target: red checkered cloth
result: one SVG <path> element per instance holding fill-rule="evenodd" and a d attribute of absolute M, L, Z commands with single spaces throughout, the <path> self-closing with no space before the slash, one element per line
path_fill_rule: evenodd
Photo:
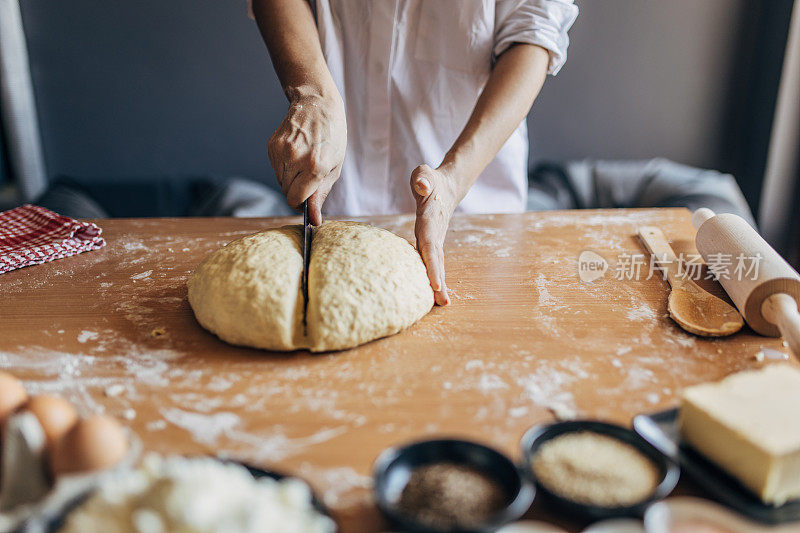
<path fill-rule="evenodd" d="M 87 222 L 81 222 L 71 218 L 57 214 L 40 206 L 25 205 L 0 213 L 0 274 L 12 270 L 28 266 L 47 262 L 103 247 L 106 243 L 101 236 L 102 230 L 97 225 Z"/>

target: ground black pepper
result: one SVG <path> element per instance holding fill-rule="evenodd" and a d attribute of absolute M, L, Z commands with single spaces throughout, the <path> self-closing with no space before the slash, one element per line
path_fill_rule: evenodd
<path fill-rule="evenodd" d="M 399 508 L 421 524 L 435 529 L 474 528 L 483 524 L 507 504 L 507 498 L 499 484 L 479 471 L 470 467 L 448 462 L 442 462 L 419 467 L 413 471 L 400 497 Z"/>

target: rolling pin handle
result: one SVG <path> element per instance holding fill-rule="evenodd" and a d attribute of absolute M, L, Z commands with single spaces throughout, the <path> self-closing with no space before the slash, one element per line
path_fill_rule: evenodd
<path fill-rule="evenodd" d="M 716 215 L 711 209 L 707 208 L 699 208 L 692 214 L 691 221 L 694 227 L 697 229 L 706 221 Z"/>
<path fill-rule="evenodd" d="M 783 337 L 796 357 L 800 358 L 800 313 L 795 299 L 790 295 L 783 293 L 775 293 L 763 301 L 761 312 L 763 317 L 770 322 L 776 325 L 780 331 Z"/>

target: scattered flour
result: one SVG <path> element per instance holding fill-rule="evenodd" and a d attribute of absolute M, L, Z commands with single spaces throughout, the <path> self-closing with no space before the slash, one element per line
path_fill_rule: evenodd
<path fill-rule="evenodd" d="M 465 236 L 458 240 L 458 244 L 471 244 L 480 243 L 482 240 L 481 236 L 472 234 Z"/>
<path fill-rule="evenodd" d="M 561 306 L 559 301 L 551 295 L 547 288 L 548 284 L 548 281 L 544 274 L 538 274 L 535 281 L 536 286 L 538 290 L 539 301 L 539 305 L 544 306 Z"/>
<path fill-rule="evenodd" d="M 98 333 L 94 331 L 83 330 L 77 337 L 77 341 L 80 343 L 85 343 L 90 340 L 97 340 L 98 336 Z"/>
<path fill-rule="evenodd" d="M 472 360 L 468 361 L 465 365 L 465 370 L 470 371 L 470 370 L 483 368 L 484 364 L 482 360 L 479 360 L 475 359 L 477 360 Z"/>
<path fill-rule="evenodd" d="M 280 427 L 273 427 L 268 435 L 259 435 L 238 430 L 230 430 L 227 436 L 233 440 L 245 444 L 248 451 L 259 463 L 267 461 L 274 462 L 299 454 L 307 448 L 326 442 L 344 434 L 350 429 L 346 425 L 330 428 L 325 428 L 303 437 L 288 437 L 282 432 Z"/>
<path fill-rule="evenodd" d="M 360 474 L 350 467 L 323 468 L 304 462 L 299 469 L 299 476 L 317 486 L 322 486 L 326 488 L 322 496 L 323 502 L 327 507 L 344 509 L 366 504 L 372 501 L 370 491 L 374 485 L 371 477 Z"/>
<path fill-rule="evenodd" d="M 108 387 L 115 393 L 115 385 L 125 386 L 131 382 L 154 387 L 164 387 L 170 384 L 166 374 L 170 363 L 182 357 L 180 353 L 167 349 L 150 349 L 124 341 L 117 340 L 121 343 L 120 355 L 107 355 L 99 356 L 82 353 L 71 353 L 46 349 L 40 346 L 19 347 L 17 352 L 0 352 L 0 367 L 11 368 L 21 371 L 29 370 L 44 377 L 39 380 L 25 380 L 25 386 L 30 394 L 54 393 L 63 395 L 86 412 L 104 412 L 105 407 L 94 400 L 91 391 L 96 389 L 101 395 Z M 103 352 L 103 346 L 94 349 Z"/>
<path fill-rule="evenodd" d="M 578 414 L 577 410 L 565 404 L 555 404 L 550 406 L 550 409 L 557 421 L 564 421 L 573 420 L 578 418 Z"/>
<path fill-rule="evenodd" d="M 104 392 L 107 397 L 115 397 L 119 396 L 126 391 L 126 386 L 122 384 L 115 384 L 109 386 L 105 388 Z"/>
<path fill-rule="evenodd" d="M 223 378 L 219 376 L 214 376 L 211 381 L 207 386 L 207 389 L 213 391 L 217 392 L 221 392 L 229 389 L 233 385 L 233 381 Z"/>
<path fill-rule="evenodd" d="M 758 352 L 756 353 L 755 358 L 757 362 L 762 362 L 766 359 L 775 360 L 788 360 L 789 355 L 783 352 L 769 348 L 763 348 Z"/>
<path fill-rule="evenodd" d="M 551 410 L 557 418 L 562 419 L 575 418 L 577 411 L 573 395 L 566 387 L 579 380 L 588 378 L 588 374 L 581 366 L 581 362 L 577 360 L 570 361 L 562 360 L 558 363 L 559 368 L 548 360 L 542 360 L 534 372 L 518 378 L 517 383 L 523 387 L 528 398 L 535 404 Z"/>
<path fill-rule="evenodd" d="M 693 347 L 696 345 L 696 341 L 695 337 L 682 333 L 678 333 L 667 338 L 668 342 L 674 343 L 684 347 Z"/>
<path fill-rule="evenodd" d="M 646 303 L 642 303 L 637 306 L 629 310 L 627 314 L 627 319 L 634 321 L 652 321 L 657 318 L 657 314 L 655 310 Z"/>
<path fill-rule="evenodd" d="M 144 279 L 149 278 L 153 271 L 154 270 L 146 270 L 148 271 L 141 272 L 141 273 L 130 276 L 130 279 L 135 280 L 140 280 Z"/>
<path fill-rule="evenodd" d="M 159 411 L 166 421 L 190 433 L 194 441 L 215 447 L 219 455 L 233 457 L 245 453 L 258 463 L 269 461 L 278 461 L 297 454 L 307 448 L 333 439 L 347 432 L 350 428 L 346 425 L 330 428 L 325 428 L 304 437 L 288 437 L 279 425 L 274 427 L 266 434 L 245 431 L 241 428 L 242 420 L 237 414 L 230 412 L 221 412 L 210 414 L 200 413 L 177 408 L 166 408 Z M 228 440 L 243 446 L 235 446 L 229 449 L 227 443 L 220 444 L 221 437 L 227 437 Z"/>
<path fill-rule="evenodd" d="M 478 386 L 478 389 L 485 394 L 495 390 L 502 389 L 507 389 L 509 386 L 499 376 L 492 374 L 483 374 L 480 378 Z"/>
<path fill-rule="evenodd" d="M 224 412 L 208 415 L 193 412 L 189 412 L 178 408 L 170 408 L 159 411 L 165 420 L 191 433 L 194 439 L 198 442 L 210 445 L 215 445 L 219 437 L 230 432 L 235 427 L 241 423 L 240 417 L 234 413 Z"/>
<path fill-rule="evenodd" d="M 453 299 L 458 300 L 475 300 L 475 296 L 471 294 L 463 292 L 459 289 L 458 291 L 452 288 L 453 287 L 448 287 L 448 293 Z"/>
<path fill-rule="evenodd" d="M 629 366 L 626 371 L 627 375 L 623 389 L 632 391 L 642 389 L 655 380 L 655 375 L 652 370 L 638 366 Z"/>
<path fill-rule="evenodd" d="M 161 431 L 167 428 L 169 426 L 165 420 L 155 420 L 147 423 L 146 428 L 149 431 Z"/>
<path fill-rule="evenodd" d="M 524 416 L 528 413 L 528 407 L 524 406 L 520 406 L 522 407 L 517 407 L 509 409 L 508 413 L 510 417 L 514 418 L 518 418 Z"/>
<path fill-rule="evenodd" d="M 138 239 L 129 238 L 119 243 L 127 254 L 138 251 L 148 251 L 148 247 L 144 243 L 144 242 Z"/>

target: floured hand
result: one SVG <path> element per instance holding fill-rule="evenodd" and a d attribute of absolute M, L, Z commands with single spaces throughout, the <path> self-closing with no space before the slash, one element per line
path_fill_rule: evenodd
<path fill-rule="evenodd" d="M 442 306 L 450 304 L 450 300 L 445 280 L 444 255 L 444 241 L 451 217 L 458 202 L 455 180 L 444 171 L 424 164 L 417 167 L 412 173 L 410 182 L 413 195 L 416 201 L 416 214 L 415 233 L 417 248 L 423 259 L 434 295 L 437 304 Z"/>
<path fill-rule="evenodd" d="M 286 116 L 267 144 L 269 158 L 288 204 L 298 210 L 303 201 L 309 199 L 309 214 L 312 224 L 319 225 L 322 221 L 321 208 L 334 183 L 339 177 L 346 147 L 347 130 L 343 103 L 338 95 L 331 98 L 299 91 L 292 99 Z"/>

